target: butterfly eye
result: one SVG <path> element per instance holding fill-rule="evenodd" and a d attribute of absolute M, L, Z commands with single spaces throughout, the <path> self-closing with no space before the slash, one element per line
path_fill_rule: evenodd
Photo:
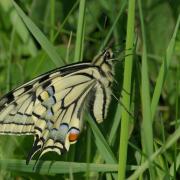
<path fill-rule="evenodd" d="M 108 60 L 112 58 L 112 54 L 108 49 L 104 54 L 104 60 Z"/>
<path fill-rule="evenodd" d="M 108 60 L 106 59 L 110 59 L 110 52 L 108 50 L 105 55 L 105 59 Z"/>

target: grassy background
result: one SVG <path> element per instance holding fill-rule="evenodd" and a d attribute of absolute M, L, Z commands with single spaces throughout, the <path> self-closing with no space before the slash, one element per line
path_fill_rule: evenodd
<path fill-rule="evenodd" d="M 20 0 L 15 3 L 10 0 L 0 0 L 0 96 L 21 84 L 51 69 L 71 63 L 86 60 L 90 60 L 101 50 L 110 45 L 118 51 L 117 56 L 127 54 L 133 54 L 133 56 L 127 56 L 124 61 L 115 65 L 116 74 L 115 78 L 117 82 L 113 86 L 113 92 L 117 97 L 122 96 L 120 99 L 127 110 L 113 98 L 107 118 L 102 124 L 97 125 L 86 112 L 84 120 L 84 129 L 76 145 L 72 145 L 69 152 L 61 157 L 51 152 L 42 157 L 42 161 L 33 169 L 35 161 L 31 161 L 30 165 L 26 166 L 24 161 L 33 143 L 33 137 L 26 137 L 0 136 L 0 179 L 46 179 L 50 178 L 57 179 L 123 179 L 127 177 L 131 179 L 166 179 L 177 179 L 180 174 L 180 148 L 178 140 L 180 136 L 180 114 L 179 110 L 180 90 L 180 37 L 179 24 L 180 2 L 176 0 L 171 1 L 165 0 L 136 1 L 110 0 L 85 1 L 61 0 Z M 129 116 L 129 111 L 134 117 Z"/>

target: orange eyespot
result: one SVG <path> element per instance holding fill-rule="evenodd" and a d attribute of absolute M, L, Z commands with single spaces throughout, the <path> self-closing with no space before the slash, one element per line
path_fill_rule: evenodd
<path fill-rule="evenodd" d="M 69 141 L 72 142 L 77 141 L 79 134 L 79 130 L 73 128 L 73 129 L 70 130 L 69 135 Z"/>
<path fill-rule="evenodd" d="M 78 134 L 71 134 L 73 133 L 69 134 L 69 141 L 72 142 L 77 140 L 78 138 Z"/>

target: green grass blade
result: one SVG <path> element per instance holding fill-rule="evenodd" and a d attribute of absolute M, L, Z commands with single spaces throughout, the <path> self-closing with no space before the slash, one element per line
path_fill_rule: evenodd
<path fill-rule="evenodd" d="M 98 128 L 96 124 L 89 115 L 89 119 L 88 117 L 87 120 L 90 125 L 92 130 L 95 137 L 95 142 L 101 155 L 106 162 L 109 163 L 117 163 L 117 161 L 107 142 L 102 134 Z"/>
<path fill-rule="evenodd" d="M 0 160 L 0 168 L 3 169 L 1 168 L 11 171 L 15 171 L 24 172 L 44 174 L 50 175 L 69 173 L 71 172 L 74 173 L 86 172 L 87 168 L 87 164 L 89 166 L 89 170 L 92 172 L 117 172 L 118 168 L 118 165 L 116 164 L 102 164 L 92 163 L 86 164 L 88 163 L 75 162 L 55 161 L 56 162 L 50 161 L 41 161 L 41 159 L 34 169 L 34 165 L 36 162 L 36 160 L 31 160 L 29 165 L 26 165 L 26 164 L 25 160 L 3 159 L 5 160 Z M 137 166 L 127 166 L 128 170 L 136 170 L 137 168 Z"/>
<path fill-rule="evenodd" d="M 170 136 L 169 137 L 164 145 L 155 152 L 148 158 L 150 159 L 146 161 L 140 166 L 138 168 L 128 179 L 129 180 L 134 180 L 138 178 L 150 165 L 152 161 L 153 162 L 157 157 L 157 156 L 163 153 L 175 143 L 177 142 L 177 141 L 180 137 L 180 127 Z"/>
<path fill-rule="evenodd" d="M 173 35 L 168 46 L 164 60 L 162 65 L 161 66 L 160 70 L 156 83 L 155 89 L 153 95 L 151 104 L 151 108 L 152 118 L 154 117 L 157 107 L 159 99 L 159 97 L 160 97 L 164 82 L 166 78 L 168 69 L 169 69 L 170 61 L 171 61 L 174 50 L 175 42 L 177 34 L 179 29 L 180 21 L 180 15 L 179 15 Z"/>
<path fill-rule="evenodd" d="M 113 119 L 111 130 L 109 134 L 108 141 L 109 144 L 112 145 L 114 144 L 114 140 L 116 136 L 117 132 L 120 122 L 121 112 L 121 108 L 122 108 L 120 104 L 118 102 L 118 104 L 115 114 L 114 121 Z"/>
<path fill-rule="evenodd" d="M 75 52 L 74 61 L 76 62 L 82 60 L 83 50 L 84 33 L 85 29 L 84 31 L 85 27 L 85 10 L 86 0 L 80 0 L 79 11 L 78 23 L 76 37 Z"/>
<path fill-rule="evenodd" d="M 176 110 L 175 125 L 175 129 L 179 128 L 178 127 L 178 117 L 180 113 L 179 112 L 179 100 L 180 84 L 180 63 L 178 62 L 176 74 L 176 104 L 175 102 Z M 179 157 L 177 152 L 178 148 L 178 143 L 175 143 L 174 146 L 174 154 L 173 152 L 174 164 L 173 162 L 174 170 L 173 168 L 174 172 L 173 173 L 174 179 L 176 179 L 177 174 L 176 172 L 179 167 L 180 161 L 180 155 Z"/>
<path fill-rule="evenodd" d="M 95 137 L 95 142 L 99 152 L 100 152 L 101 157 L 105 160 L 106 163 L 110 163 L 115 164 L 117 163 L 117 161 L 113 153 L 106 140 L 100 131 L 93 119 L 89 116 L 89 118 L 87 118 L 87 120 L 90 125 L 92 130 Z M 112 174 L 114 179 L 117 179 L 117 175 L 114 173 Z M 100 158 L 99 155 L 98 158 Z"/>
<path fill-rule="evenodd" d="M 35 168 L 36 169 L 33 169 L 36 161 L 34 160 L 32 160 L 28 166 L 26 164 L 24 160 L 13 160 L 7 159 L 9 160 L 0 160 L 0 166 L 1 168 L 5 166 L 6 170 L 14 171 L 27 172 L 37 172 L 41 174 L 55 174 L 70 173 L 72 170 L 72 173 L 85 172 L 86 172 L 87 168 L 87 163 L 73 162 L 55 161 L 57 162 L 47 161 L 39 161 L 39 162 Z M 112 172 L 117 171 L 117 165 L 115 164 L 100 164 L 90 163 L 89 165 L 88 163 L 89 169 L 90 171 L 99 172 Z"/>
<path fill-rule="evenodd" d="M 170 174 L 174 177 L 177 175 L 175 174 L 179 168 L 180 166 L 180 153 L 179 153 L 177 154 L 176 155 L 176 159 L 172 164 L 170 168 Z"/>
<path fill-rule="evenodd" d="M 129 118 L 129 114 L 127 111 L 131 112 L 130 111 L 130 98 L 129 94 L 125 93 L 125 91 L 128 92 L 132 91 L 131 90 L 131 77 L 132 71 L 133 57 L 131 56 L 126 56 L 125 61 L 125 66 L 123 84 L 123 89 L 126 90 L 122 92 L 122 103 L 127 109 L 126 111 L 123 107 L 122 110 L 122 116 L 121 125 L 120 140 L 119 159 L 118 175 L 118 179 L 120 180 L 124 180 L 125 178 L 126 168 L 127 152 L 128 142 Z M 135 0 L 130 0 L 128 6 L 128 13 L 127 30 L 126 45 L 126 49 L 132 49 L 134 40 L 134 30 L 135 10 Z M 133 52 L 129 52 L 129 54 L 133 54 Z"/>
<path fill-rule="evenodd" d="M 145 31 L 143 15 L 142 8 L 141 0 L 138 0 L 138 4 L 140 17 L 142 34 L 143 45 L 142 64 L 142 72 L 141 70 L 142 76 L 141 74 L 142 78 L 142 111 L 143 117 L 141 134 L 142 138 L 142 142 L 144 151 L 147 155 L 149 158 L 153 153 L 153 138 L 152 121 L 151 117 L 150 100 L 150 95 L 149 80 L 148 73 L 147 54 L 146 39 L 145 35 Z M 154 172 L 152 168 L 150 168 L 150 174 L 152 179 L 154 179 Z"/>
<path fill-rule="evenodd" d="M 19 15 L 27 27 L 28 29 L 39 43 L 41 46 L 46 52 L 57 67 L 58 67 L 61 61 L 63 61 L 56 51 L 52 44 L 50 42 L 46 37 L 40 30 L 32 21 L 22 10 L 14 1 L 12 1 L 14 6 L 16 9 Z"/>

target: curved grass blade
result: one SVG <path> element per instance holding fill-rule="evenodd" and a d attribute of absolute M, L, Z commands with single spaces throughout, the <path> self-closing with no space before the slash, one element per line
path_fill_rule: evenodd
<path fill-rule="evenodd" d="M 147 155 L 149 158 L 153 153 L 153 139 L 152 120 L 151 116 L 150 97 L 150 92 L 149 79 L 148 72 L 147 53 L 146 40 L 145 31 L 144 20 L 143 16 L 141 0 L 138 0 L 138 5 L 140 17 L 141 26 L 142 34 L 143 45 L 142 64 L 142 69 L 141 73 L 142 81 L 142 94 L 141 98 L 142 104 L 142 112 L 143 118 L 141 131 L 142 145 L 144 150 L 143 150 Z M 152 166 L 150 166 L 150 175 L 153 180 L 155 177 L 154 170 Z"/>
<path fill-rule="evenodd" d="M 84 39 L 85 23 L 85 8 L 86 0 L 80 0 L 79 11 L 78 23 L 77 30 L 76 40 L 75 49 L 75 54 L 74 58 L 75 62 L 80 61 L 78 60 L 82 60 L 83 54 L 83 45 Z"/>
<path fill-rule="evenodd" d="M 168 70 L 170 65 L 170 61 L 171 61 L 174 49 L 176 37 L 179 29 L 180 23 L 180 16 L 179 14 L 177 21 L 173 35 L 168 46 L 164 60 L 161 66 L 160 71 L 158 75 L 158 77 L 156 81 L 156 84 L 152 99 L 151 106 L 151 110 L 152 118 L 154 117 L 157 107 L 160 96 L 163 86 L 165 80 L 167 75 Z"/>
<path fill-rule="evenodd" d="M 40 30 L 32 21 L 22 10 L 16 3 L 16 2 L 12 0 L 12 2 L 17 11 L 17 12 L 27 27 L 28 29 L 39 43 L 41 46 L 46 52 L 57 67 L 59 67 L 59 66 L 63 60 L 62 59 L 58 54 L 53 46 L 50 42 L 46 37 Z"/>
<path fill-rule="evenodd" d="M 180 137 L 180 127 L 171 135 L 170 135 L 165 144 L 151 155 L 147 161 L 146 161 L 140 166 L 138 168 L 128 179 L 129 180 L 134 180 L 136 179 L 150 166 L 151 162 L 153 162 L 157 157 L 158 156 L 163 153 L 175 143 L 176 143 L 176 142 Z"/>

